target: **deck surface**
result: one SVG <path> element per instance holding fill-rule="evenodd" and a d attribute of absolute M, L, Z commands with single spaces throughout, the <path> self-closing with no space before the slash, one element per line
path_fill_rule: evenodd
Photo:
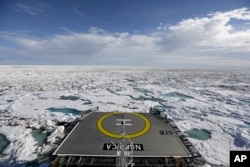
<path fill-rule="evenodd" d="M 54 154 L 58 155 L 91 156 L 117 156 L 117 146 L 120 141 L 121 143 L 120 135 L 121 137 L 122 122 L 123 122 L 126 133 L 129 138 L 124 141 L 128 143 L 132 142 L 133 144 L 126 147 L 134 149 L 133 153 L 134 157 L 168 157 L 172 156 L 189 157 L 191 156 L 185 147 L 169 125 L 165 123 L 163 119 L 159 119 L 152 114 L 148 113 L 122 113 L 92 112 L 81 120 L 61 144 L 55 152 Z"/>

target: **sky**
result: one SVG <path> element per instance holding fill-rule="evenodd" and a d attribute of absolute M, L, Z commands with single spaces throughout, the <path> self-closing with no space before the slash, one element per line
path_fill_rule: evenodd
<path fill-rule="evenodd" d="M 204 67 L 209 68 L 218 67 L 241 68 L 250 67 L 250 0 L 0 0 L 0 65 L 84 65 L 151 66 L 178 67 Z"/>

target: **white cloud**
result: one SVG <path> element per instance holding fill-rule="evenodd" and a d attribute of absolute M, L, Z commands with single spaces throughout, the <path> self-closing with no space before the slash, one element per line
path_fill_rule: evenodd
<path fill-rule="evenodd" d="M 36 16 L 44 13 L 44 10 L 41 9 L 33 6 L 21 4 L 19 3 L 17 3 L 13 8 L 15 11 L 20 12 L 20 11 L 25 12 L 33 16 Z"/>
<path fill-rule="evenodd" d="M 197 51 L 215 51 L 212 53 L 216 54 L 216 52 L 225 51 L 227 50 L 229 55 L 232 52 L 250 52 L 250 44 L 249 46 L 250 38 L 250 29 L 246 30 L 240 30 L 234 29 L 233 25 L 230 25 L 230 21 L 233 19 L 237 19 L 249 21 L 250 19 L 250 11 L 246 8 L 239 9 L 223 13 L 219 12 L 213 14 L 209 14 L 207 17 L 199 18 L 192 18 L 183 20 L 176 25 L 169 26 L 170 34 L 167 34 L 162 40 L 160 44 L 165 50 L 181 50 L 189 48 L 191 54 Z"/>
<path fill-rule="evenodd" d="M 75 7 L 74 9 L 73 7 L 73 12 L 82 17 L 86 17 L 86 15 L 85 15 L 81 12 Z"/>
<path fill-rule="evenodd" d="M 21 36 L 16 34 L 11 36 L 6 33 L 0 35 L 6 39 L 10 40 L 20 46 L 14 50 L 19 57 L 24 57 L 31 56 L 35 59 L 47 61 L 53 64 L 100 64 L 133 65 L 141 65 L 192 66 L 239 66 L 241 65 L 250 67 L 250 59 L 248 55 L 250 55 L 250 29 L 238 30 L 229 22 L 233 19 L 242 20 L 246 22 L 250 21 L 250 11 L 246 8 L 242 8 L 226 12 L 218 12 L 209 14 L 205 17 L 195 18 L 191 18 L 181 21 L 175 25 L 167 26 L 161 22 L 157 31 L 151 34 L 133 34 L 126 32 L 120 32 L 112 33 L 96 27 L 91 27 L 87 33 L 77 33 L 62 27 L 61 29 L 70 33 L 66 35 L 56 35 L 49 38 L 38 39 L 33 37 Z"/>
<path fill-rule="evenodd" d="M 30 15 L 34 16 L 43 15 L 41 16 L 46 16 L 49 14 L 47 13 L 54 12 L 55 10 L 55 9 L 42 2 L 38 1 L 34 1 L 28 4 L 26 3 L 16 3 L 16 4 L 12 6 L 12 9 L 17 12 L 24 12 Z"/>
<path fill-rule="evenodd" d="M 23 11 L 31 15 L 36 16 L 44 12 L 43 10 L 32 6 L 21 4 L 17 3 L 14 8 L 14 10 L 19 11 Z"/>
<path fill-rule="evenodd" d="M 144 35 L 124 33 L 108 33 L 101 29 L 91 27 L 88 33 L 71 33 L 67 35 L 56 35 L 50 38 L 46 39 L 38 39 L 30 37 L 24 36 L 8 36 L 8 39 L 15 42 L 21 48 L 17 51 L 19 56 L 24 57 L 27 55 L 32 55 L 33 57 L 37 57 L 49 60 L 58 60 L 57 64 L 58 63 L 65 61 L 69 63 L 80 63 L 84 64 L 84 62 L 89 61 L 98 61 L 108 63 L 108 61 L 116 62 L 129 63 L 129 61 L 134 61 L 131 59 L 139 59 L 149 57 L 150 59 L 152 54 L 153 56 L 158 50 L 155 42 L 159 37 L 155 37 Z M 7 36 L 5 33 L 5 38 Z"/>

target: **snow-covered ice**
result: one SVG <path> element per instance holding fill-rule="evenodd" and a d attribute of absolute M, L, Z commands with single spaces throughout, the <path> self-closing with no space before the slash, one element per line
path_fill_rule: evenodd
<path fill-rule="evenodd" d="M 207 140 L 189 139 L 203 156 L 209 164 L 229 166 L 229 150 L 250 150 L 250 70 L 212 70 L 168 69 L 152 67 L 115 67 L 93 66 L 0 66 L 0 131 L 10 142 L 9 146 L 3 151 L 4 156 L 0 157 L 0 166 L 4 164 L 21 164 L 36 159 L 38 154 L 49 148 L 45 145 L 39 148 L 31 134 L 32 128 L 38 129 L 44 126 L 50 134 L 48 138 L 48 144 L 53 142 L 57 136 L 62 135 L 63 127 L 55 124 L 59 121 L 73 121 L 78 115 L 73 113 L 53 112 L 49 111 L 49 108 L 68 108 L 83 111 L 98 105 L 101 111 L 121 111 L 148 112 L 151 106 L 161 106 L 165 108 L 167 113 L 183 131 L 189 130 L 193 128 L 201 129 L 205 129 L 211 132 L 212 138 Z"/>

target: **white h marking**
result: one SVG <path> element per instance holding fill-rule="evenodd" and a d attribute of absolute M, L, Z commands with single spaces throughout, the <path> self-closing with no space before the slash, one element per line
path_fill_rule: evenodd
<path fill-rule="evenodd" d="M 116 119 L 116 123 L 117 127 L 118 125 L 131 126 L 132 126 L 132 122 L 131 124 L 132 120 L 130 119 Z M 130 123 L 127 123 L 128 122 Z"/>

